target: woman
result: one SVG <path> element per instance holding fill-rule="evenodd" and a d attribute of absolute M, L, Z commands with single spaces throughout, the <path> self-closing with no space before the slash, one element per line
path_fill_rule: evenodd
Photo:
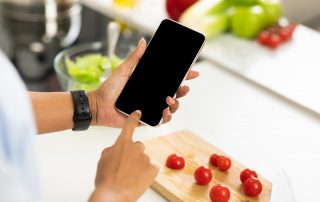
<path fill-rule="evenodd" d="M 139 110 L 126 117 L 116 111 L 114 106 L 116 100 L 135 66 L 143 54 L 146 48 L 146 41 L 142 38 L 137 47 L 131 54 L 97 90 L 82 94 L 81 102 L 76 100 L 80 98 L 71 92 L 54 92 L 50 93 L 28 92 L 12 66 L 0 51 L 1 70 L 0 79 L 1 83 L 0 92 L 0 195 L 0 201 L 42 201 L 38 188 L 33 138 L 36 131 L 40 134 L 70 129 L 77 130 L 82 130 L 94 125 L 123 128 L 115 144 L 103 151 L 98 164 L 94 190 L 89 200 L 93 202 L 100 201 L 136 201 L 152 183 L 158 172 L 157 166 L 150 163 L 150 159 L 144 152 L 144 145 L 140 142 L 132 142 L 132 136 L 135 128 L 138 124 L 141 114 Z M 166 100 L 169 107 L 163 111 L 163 123 L 170 121 L 172 115 L 178 108 L 180 102 L 168 96 Z M 80 102 L 90 116 L 84 121 L 77 118 L 76 110 Z M 189 87 L 183 86 L 177 91 L 177 98 L 185 96 L 189 92 Z M 191 71 L 186 79 L 192 79 L 198 77 L 198 72 Z"/>

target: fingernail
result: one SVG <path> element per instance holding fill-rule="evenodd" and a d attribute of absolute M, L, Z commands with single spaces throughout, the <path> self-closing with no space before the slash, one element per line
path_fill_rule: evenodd
<path fill-rule="evenodd" d="M 138 45 L 139 47 L 141 44 L 144 40 L 144 38 L 142 37 L 139 42 Z"/>
<path fill-rule="evenodd" d="M 139 114 L 141 117 L 141 111 L 139 110 L 134 111 Z"/>
<path fill-rule="evenodd" d="M 175 100 L 173 98 L 169 97 L 168 100 L 169 104 L 171 104 L 171 105 L 175 104 Z"/>

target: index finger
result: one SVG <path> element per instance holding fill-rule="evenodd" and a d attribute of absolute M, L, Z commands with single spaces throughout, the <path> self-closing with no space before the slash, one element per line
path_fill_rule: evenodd
<path fill-rule="evenodd" d="M 130 114 L 130 115 L 127 119 L 121 132 L 119 138 L 118 136 L 118 140 L 132 141 L 133 131 L 134 133 L 135 128 L 139 125 L 139 121 L 141 117 L 141 111 L 139 110 L 137 110 Z"/>

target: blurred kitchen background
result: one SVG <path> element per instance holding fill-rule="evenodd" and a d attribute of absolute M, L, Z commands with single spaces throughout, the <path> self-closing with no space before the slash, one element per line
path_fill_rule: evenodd
<path fill-rule="evenodd" d="M 112 19 L 83 5 L 78 0 L 14 0 L 12 1 L 0 1 L 0 47 L 5 52 L 17 69 L 20 75 L 26 83 L 29 90 L 38 91 L 58 91 L 62 90 L 57 79 L 53 66 L 53 61 L 56 55 L 61 51 L 69 47 L 79 44 L 106 40 L 106 26 Z M 143 36 L 148 39 L 148 35 L 131 27 L 127 27 L 125 33 L 119 36 L 123 46 L 127 44 L 127 49 L 133 48 L 136 44 L 138 39 Z"/>
<path fill-rule="evenodd" d="M 29 90 L 40 91 L 57 91 L 61 90 L 53 66 L 53 60 L 57 53 L 64 49 L 74 45 L 87 42 L 102 41 L 106 41 L 106 26 L 112 19 L 103 14 L 88 7 L 82 4 L 82 1 L 68 0 L 10 0 L 6 1 L 0 1 L 0 47 L 5 52 L 16 67 L 24 81 L 25 81 Z M 320 31 L 320 0 L 282 0 L 284 7 L 285 16 L 303 24 L 313 29 Z M 127 45 L 133 47 L 142 35 L 147 38 L 151 36 L 141 30 L 137 27 L 128 27 L 126 35 L 121 36 L 120 40 L 125 41 Z M 153 0 L 140 0 L 138 3 L 142 4 L 147 2 L 148 6 L 153 6 Z M 95 2 L 101 2 L 101 0 L 97 1 L 84 1 L 86 5 L 93 4 L 89 7 L 94 7 Z"/>

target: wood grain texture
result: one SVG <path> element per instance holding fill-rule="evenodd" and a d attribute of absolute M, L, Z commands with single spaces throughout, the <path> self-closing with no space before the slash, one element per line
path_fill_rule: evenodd
<path fill-rule="evenodd" d="M 231 194 L 230 202 L 266 202 L 270 200 L 271 187 L 271 183 L 260 175 L 258 176 L 263 185 L 263 192 L 257 197 L 247 197 L 242 190 L 241 183 L 239 177 L 242 170 L 246 168 L 231 157 L 232 163 L 232 167 L 226 172 L 220 172 L 217 168 L 210 166 L 208 162 L 211 154 L 216 153 L 227 155 L 222 151 L 218 149 L 190 131 L 184 130 L 183 131 L 179 131 L 154 139 L 149 140 L 144 143 L 146 147 L 146 153 L 150 155 L 152 162 L 160 166 L 160 170 L 158 175 L 152 186 L 152 188 L 164 197 L 171 202 L 193 202 L 210 201 L 209 194 L 211 187 L 219 183 L 228 186 Z M 193 174 L 195 169 L 201 165 L 205 165 L 212 168 L 213 178 L 209 185 L 205 186 L 196 185 Z M 185 157 L 186 165 L 183 170 L 172 170 L 166 167 L 165 164 L 167 156 L 173 153 L 177 153 Z"/>

